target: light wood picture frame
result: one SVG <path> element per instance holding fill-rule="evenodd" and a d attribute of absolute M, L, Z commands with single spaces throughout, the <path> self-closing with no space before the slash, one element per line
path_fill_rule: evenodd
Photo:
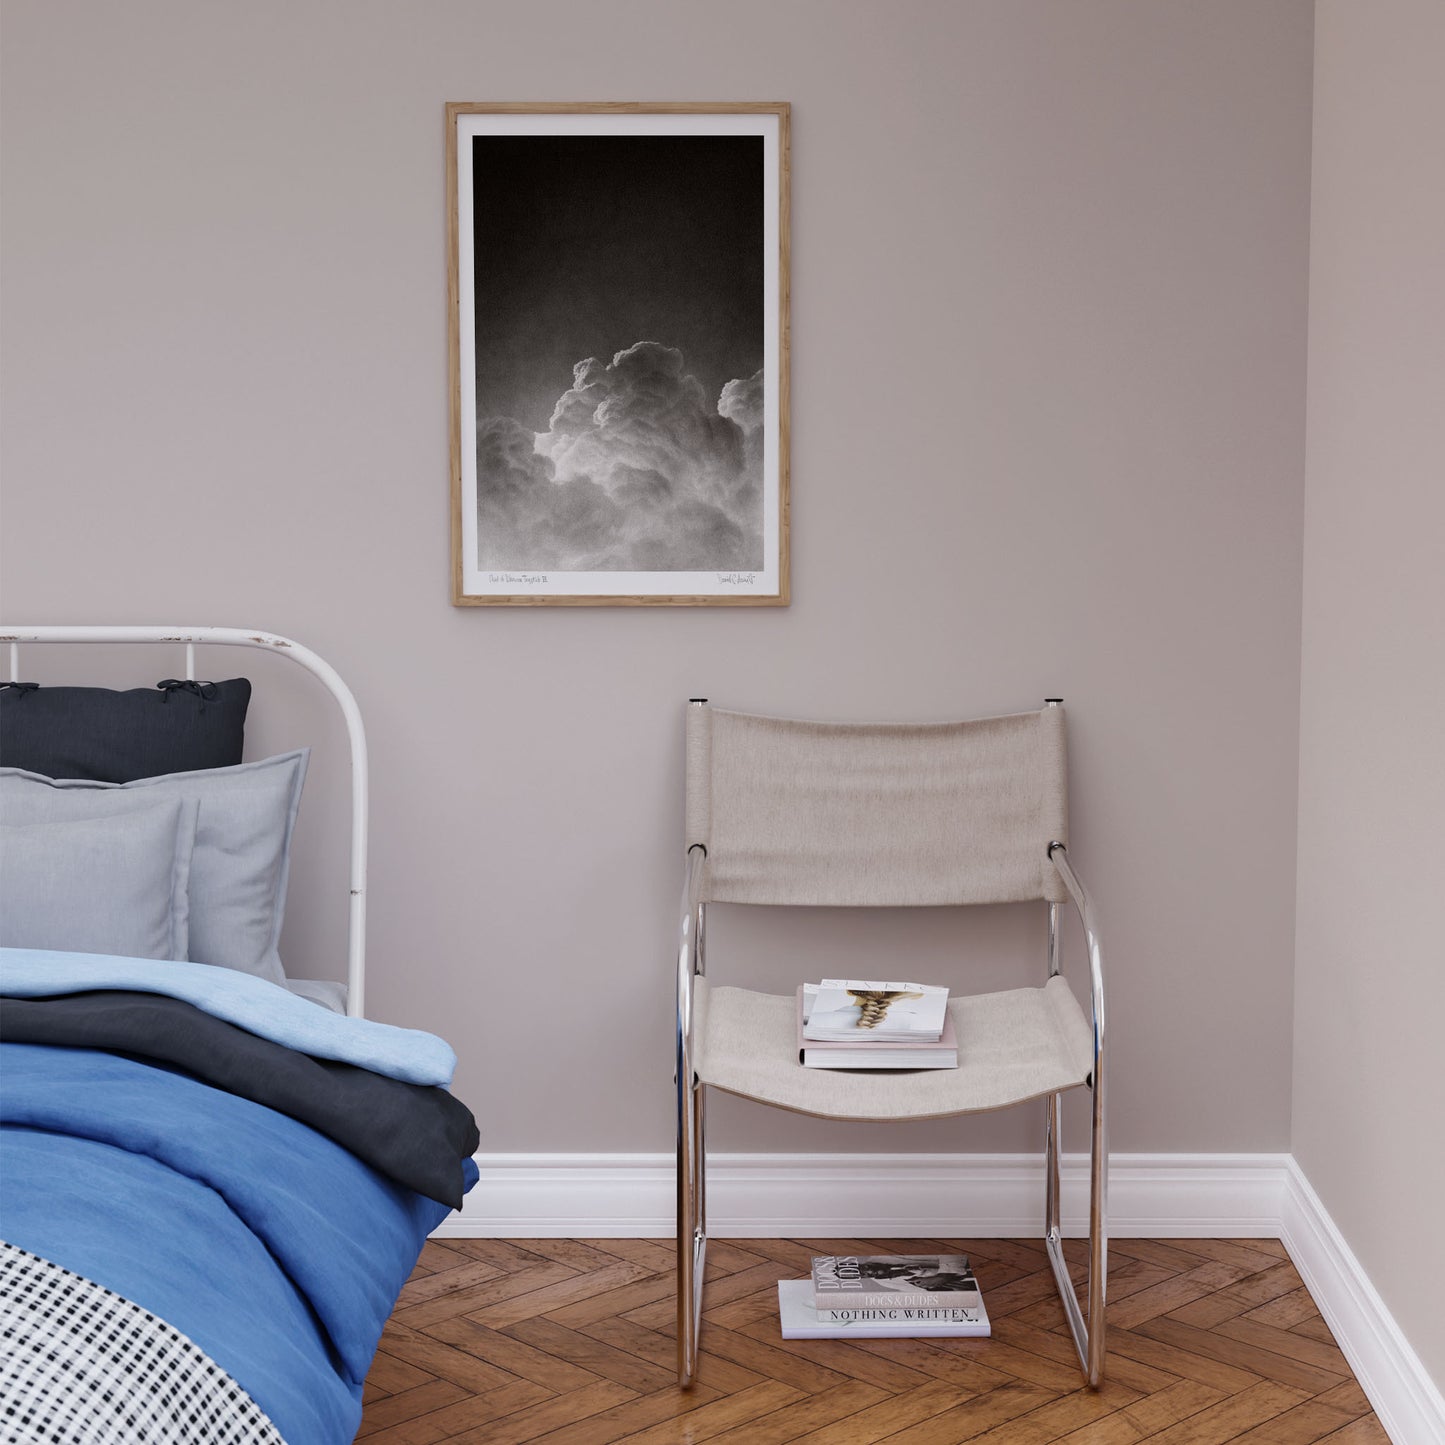
<path fill-rule="evenodd" d="M 789 605 L 789 105 L 782 102 L 450 103 L 446 105 L 452 594 L 454 605 Z"/>

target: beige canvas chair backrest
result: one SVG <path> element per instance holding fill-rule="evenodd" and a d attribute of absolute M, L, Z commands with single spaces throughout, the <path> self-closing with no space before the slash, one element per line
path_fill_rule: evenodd
<path fill-rule="evenodd" d="M 975 721 L 923 724 L 847 724 L 808 722 L 745 714 L 693 703 L 687 714 L 687 843 L 708 849 L 702 898 L 737 903 L 862 906 L 978 904 L 1067 897 L 1048 856 L 1049 842 L 1067 842 L 1065 727 L 1062 707 Z"/>

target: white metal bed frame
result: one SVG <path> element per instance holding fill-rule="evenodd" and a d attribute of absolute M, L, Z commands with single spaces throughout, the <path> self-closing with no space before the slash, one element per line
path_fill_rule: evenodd
<path fill-rule="evenodd" d="M 314 675 L 338 703 L 346 725 L 351 760 L 351 834 L 350 838 L 347 1012 L 352 1017 L 364 1017 L 365 932 L 368 813 L 368 762 L 364 725 L 353 693 L 332 666 L 313 651 L 290 639 L 270 633 L 219 627 L 108 626 L 54 626 L 12 627 L 0 625 L 0 643 L 9 644 L 9 682 L 19 681 L 19 652 L 22 644 L 76 643 L 81 644 L 158 644 L 185 645 L 185 679 L 195 680 L 195 649 L 198 645 L 248 647 L 285 657 Z"/>

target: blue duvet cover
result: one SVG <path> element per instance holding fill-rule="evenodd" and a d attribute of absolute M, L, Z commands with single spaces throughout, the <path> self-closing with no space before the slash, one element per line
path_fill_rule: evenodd
<path fill-rule="evenodd" d="M 361 1417 L 361 1389 L 384 1323 L 427 1235 L 448 1213 L 447 1206 L 394 1182 L 306 1123 L 156 1061 L 88 1048 L 3 1042 L 0 1052 L 0 1237 L 85 1277 L 146 1308 L 186 1335 L 247 1390 L 290 1445 L 341 1445 L 353 1438 Z M 476 1178 L 470 1158 L 458 1161 L 467 1188 Z M 156 981 L 163 988 L 166 964 L 156 964 Z M 261 990 L 282 991 L 261 980 L 247 980 Z"/>

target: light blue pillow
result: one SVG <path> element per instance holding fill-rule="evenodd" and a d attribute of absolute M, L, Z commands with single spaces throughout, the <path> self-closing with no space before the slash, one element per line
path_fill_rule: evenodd
<path fill-rule="evenodd" d="M 111 812 L 110 816 L 16 823 L 0 810 L 0 946 L 112 954 L 150 959 L 186 960 L 188 944 L 188 883 L 196 834 L 198 807 L 196 801 L 175 797 Z"/>
<path fill-rule="evenodd" d="M 110 815 L 134 809 L 138 803 L 153 798 L 179 799 L 198 803 L 195 845 L 189 874 L 189 954 L 191 960 L 234 969 L 285 984 L 285 974 L 277 948 L 283 922 L 291 842 L 310 752 L 302 750 L 232 767 L 178 773 L 114 784 L 78 779 L 52 779 L 14 769 L 0 769 L 0 817 L 11 823 L 45 822 Z"/>

